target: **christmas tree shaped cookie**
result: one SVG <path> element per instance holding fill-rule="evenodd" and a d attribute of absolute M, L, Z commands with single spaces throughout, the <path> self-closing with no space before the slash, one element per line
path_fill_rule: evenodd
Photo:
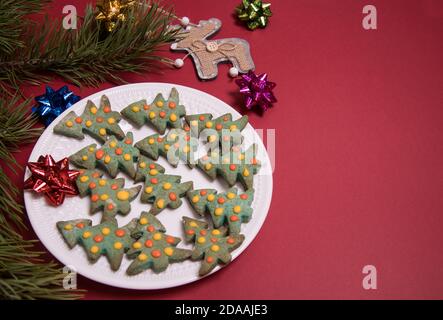
<path fill-rule="evenodd" d="M 152 159 L 157 160 L 161 156 L 165 157 L 172 166 L 176 167 L 180 161 L 180 160 L 192 167 L 195 164 L 194 155 L 198 147 L 198 139 L 191 136 L 189 125 L 184 125 L 183 129 L 171 129 L 166 135 L 162 136 L 158 134 L 151 135 L 141 140 L 134 145 L 145 155 Z"/>
<path fill-rule="evenodd" d="M 241 133 L 241 132 L 248 123 L 248 116 L 243 116 L 233 122 L 231 114 L 226 114 L 214 119 L 211 114 L 197 114 L 195 115 L 190 115 L 185 117 L 186 122 L 188 123 L 194 136 L 201 138 L 204 137 L 210 145 L 212 149 L 219 145 L 223 146 L 223 150 L 227 150 L 232 145 L 240 145 L 243 139 Z"/>
<path fill-rule="evenodd" d="M 136 173 L 135 178 L 134 177 L 135 182 L 141 182 L 145 181 L 146 177 L 153 177 L 159 174 L 163 174 L 165 171 L 164 167 L 151 160 L 146 157 L 140 155 L 139 159 Z"/>
<path fill-rule="evenodd" d="M 187 193 L 187 197 L 193 208 L 200 214 L 202 214 L 204 206 L 206 212 L 210 214 L 215 227 L 218 228 L 226 224 L 228 225 L 230 234 L 238 234 L 240 231 L 241 224 L 249 222 L 251 218 L 253 210 L 251 206 L 254 194 L 254 190 L 250 189 L 243 193 L 239 194 L 237 188 L 231 188 L 226 192 L 216 194 L 213 189 L 209 189 L 193 190 Z"/>
<path fill-rule="evenodd" d="M 186 217 L 183 217 L 183 221 L 185 233 L 185 238 L 187 242 L 193 242 L 194 246 L 191 258 L 193 260 L 202 260 L 199 275 L 204 276 L 210 272 L 219 264 L 228 264 L 231 260 L 231 252 L 240 246 L 244 240 L 244 236 L 242 235 L 235 234 L 227 236 L 227 230 L 224 226 L 217 229 L 209 228 L 207 223 L 202 221 L 197 220 Z"/>
<path fill-rule="evenodd" d="M 81 116 L 77 116 L 75 112 L 69 112 L 54 128 L 54 132 L 58 134 L 79 139 L 84 139 L 84 133 L 88 134 L 99 141 L 100 143 L 104 143 L 111 134 L 120 140 L 124 137 L 124 133 L 117 123 L 122 119 L 120 113 L 111 110 L 110 103 L 107 97 L 103 95 L 100 102 L 100 106 L 98 109 L 92 101 L 88 100 L 84 111 Z"/>
<path fill-rule="evenodd" d="M 85 248 L 88 259 L 94 264 L 102 255 L 106 256 L 110 264 L 112 270 L 117 271 L 121 264 L 124 255 L 134 241 L 131 234 L 137 223 L 137 219 L 133 219 L 128 225 L 119 228 L 115 220 L 111 220 L 103 222 L 99 225 L 93 226 L 91 220 L 81 219 L 76 220 L 64 221 L 57 222 L 57 228 L 62 235 L 69 247 L 72 248 L 78 244 Z"/>
<path fill-rule="evenodd" d="M 131 177 L 134 178 L 136 172 L 134 165 L 139 156 L 139 150 L 133 146 L 133 134 L 129 131 L 123 140 L 119 140 L 114 137 L 109 139 L 101 148 L 97 148 L 96 144 L 92 144 L 80 150 L 76 153 L 70 156 L 69 158 L 72 163 L 79 167 L 87 169 L 93 169 L 99 166 L 104 167 L 111 177 L 115 177 L 121 169 Z"/>
<path fill-rule="evenodd" d="M 127 275 L 135 275 L 151 268 L 156 273 L 166 270 L 170 263 L 180 262 L 189 258 L 191 254 L 190 250 L 183 249 L 175 247 L 182 239 L 165 234 L 165 228 L 155 216 L 149 213 L 143 212 L 132 235 L 138 239 L 132 245 L 127 254 L 129 258 L 134 260 L 127 269 Z"/>
<path fill-rule="evenodd" d="M 123 178 L 113 179 L 102 179 L 103 173 L 97 170 L 81 170 L 80 176 L 77 178 L 76 182 L 80 196 L 90 195 L 91 203 L 91 213 L 103 210 L 104 214 L 103 215 L 102 221 L 108 220 L 113 218 L 118 214 L 127 215 L 130 211 L 130 203 L 139 193 L 141 186 L 132 187 L 128 189 L 124 189 L 125 182 Z"/>
<path fill-rule="evenodd" d="M 210 152 L 209 154 L 201 158 L 198 163 L 198 167 L 206 173 L 210 177 L 214 179 L 218 176 L 220 176 L 227 182 L 229 186 L 233 186 L 237 181 L 241 182 L 245 189 L 249 189 L 253 187 L 253 176 L 259 171 L 260 165 L 259 161 L 256 158 L 256 153 L 257 145 L 254 144 L 249 147 L 247 151 L 242 152 L 239 146 L 232 147 L 230 151 L 222 153 L 215 151 Z"/>
<path fill-rule="evenodd" d="M 161 93 L 157 95 L 152 103 L 148 105 L 145 99 L 131 104 L 122 110 L 121 114 L 126 118 L 139 127 L 146 123 L 149 123 L 154 126 L 159 133 L 163 134 L 168 126 L 174 128 L 180 128 L 181 124 L 181 118 L 186 114 L 184 106 L 179 104 L 179 96 L 178 91 L 173 87 L 168 99 L 165 99 Z"/>

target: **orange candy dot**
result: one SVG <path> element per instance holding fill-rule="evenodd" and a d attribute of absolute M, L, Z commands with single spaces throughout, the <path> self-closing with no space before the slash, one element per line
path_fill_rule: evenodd
<path fill-rule="evenodd" d="M 124 142 L 124 143 L 129 145 L 132 144 L 132 140 L 130 139 L 126 139 Z"/>
<path fill-rule="evenodd" d="M 212 263 L 214 261 L 213 257 L 209 257 L 205 260 L 209 263 Z"/>
<path fill-rule="evenodd" d="M 104 151 L 103 150 L 100 150 L 96 151 L 96 155 L 95 153 L 96 159 L 97 159 L 99 160 L 103 158 L 104 154 Z"/>
<path fill-rule="evenodd" d="M 159 113 L 159 115 L 162 119 L 163 118 L 166 116 L 166 112 L 162 111 Z"/>
<path fill-rule="evenodd" d="M 190 140 L 190 136 L 186 135 L 188 136 L 185 136 L 185 141 L 189 141 Z"/>
<path fill-rule="evenodd" d="M 221 197 L 220 198 L 219 197 L 217 201 L 219 204 L 223 204 L 225 201 L 225 199 Z"/>
<path fill-rule="evenodd" d="M 146 228 L 146 230 L 149 232 L 151 232 L 155 231 L 155 228 L 151 225 Z"/>
<path fill-rule="evenodd" d="M 187 229 L 187 234 L 190 235 L 194 235 L 195 233 L 195 231 L 191 229 L 189 229 L 188 231 Z"/>
<path fill-rule="evenodd" d="M 89 184 L 89 188 L 92 189 L 96 188 L 96 183 L 92 182 Z"/>
<path fill-rule="evenodd" d="M 175 102 L 171 102 L 173 101 L 169 102 L 169 108 L 174 109 L 176 106 Z"/>
<path fill-rule="evenodd" d="M 204 121 L 205 119 L 205 118 L 202 114 L 199 118 L 200 121 Z"/>
<path fill-rule="evenodd" d="M 224 127 L 220 124 L 217 124 L 216 126 L 216 130 L 220 130 Z"/>
<path fill-rule="evenodd" d="M 146 104 L 143 106 L 144 111 L 145 110 L 149 110 L 150 106 Z"/>
<path fill-rule="evenodd" d="M 166 242 L 170 244 L 173 244 L 175 241 L 174 237 L 170 236 L 167 236 L 166 238 Z"/>
<path fill-rule="evenodd" d="M 230 217 L 230 221 L 235 222 L 239 220 L 238 216 L 234 215 Z"/>
<path fill-rule="evenodd" d="M 146 247 L 151 248 L 153 245 L 153 241 L 149 239 L 147 241 L 146 239 L 145 245 Z"/>
<path fill-rule="evenodd" d="M 102 123 L 103 122 L 103 118 L 101 117 L 97 117 L 96 121 L 99 123 Z"/>
<path fill-rule="evenodd" d="M 174 192 L 170 192 L 172 193 L 169 193 L 169 198 L 171 201 L 175 201 L 177 198 L 176 194 Z"/>
<path fill-rule="evenodd" d="M 111 187 L 112 190 L 114 190 L 118 189 L 118 185 L 116 184 L 112 184 Z"/>
<path fill-rule="evenodd" d="M 109 210 L 113 210 L 114 209 L 114 205 L 110 203 L 109 205 L 108 203 L 107 209 Z"/>
<path fill-rule="evenodd" d="M 91 196 L 91 201 L 95 202 L 99 200 L 99 196 L 96 194 L 95 194 Z"/>
<path fill-rule="evenodd" d="M 200 193 L 201 196 L 205 196 L 207 193 L 207 191 L 205 190 L 201 190 Z"/>
<path fill-rule="evenodd" d="M 251 164 L 256 165 L 257 164 L 257 160 L 258 159 L 254 158 L 251 160 Z"/>
<path fill-rule="evenodd" d="M 227 241 L 228 244 L 234 244 L 235 243 L 235 239 L 233 238 L 228 238 Z"/>
<path fill-rule="evenodd" d="M 155 169 L 155 165 L 154 164 L 150 164 L 149 167 L 151 169 Z"/>
<path fill-rule="evenodd" d="M 207 231 L 205 230 L 201 230 L 200 233 L 203 237 L 204 236 L 207 234 Z"/>
<path fill-rule="evenodd" d="M 240 197 L 243 201 L 244 200 L 248 199 L 248 195 L 245 193 L 243 194 L 241 194 Z"/>
<path fill-rule="evenodd" d="M 94 241 L 98 243 L 103 241 L 103 239 L 104 239 L 102 235 L 97 235 L 94 237 Z"/>
<path fill-rule="evenodd" d="M 231 171 L 235 171 L 236 169 L 236 165 L 232 164 L 231 164 L 229 168 L 230 168 Z"/>
<path fill-rule="evenodd" d="M 190 132 L 190 127 L 186 125 L 184 126 L 184 130 L 188 132 L 189 130 Z"/>
<path fill-rule="evenodd" d="M 211 238 L 211 242 L 213 243 L 217 243 L 215 242 L 219 241 L 215 238 Z"/>
<path fill-rule="evenodd" d="M 229 119 L 226 115 L 223 119 L 224 121 L 228 121 Z"/>
<path fill-rule="evenodd" d="M 121 155 L 123 153 L 123 149 L 121 148 L 117 148 L 115 151 L 115 152 L 117 155 Z"/>
<path fill-rule="evenodd" d="M 75 122 L 79 124 L 82 123 L 82 118 L 81 117 L 77 117 L 75 120 Z"/>
<path fill-rule="evenodd" d="M 94 172 L 92 176 L 95 178 L 97 178 L 101 175 L 97 172 Z"/>
<path fill-rule="evenodd" d="M 111 108 L 109 106 L 105 106 L 103 110 L 106 114 L 107 113 L 111 112 Z"/>
<path fill-rule="evenodd" d="M 159 137 L 158 136 L 157 140 L 159 143 L 163 142 L 163 138 Z"/>
<path fill-rule="evenodd" d="M 161 256 L 161 252 L 158 250 L 153 250 L 151 253 L 152 257 L 157 258 L 159 258 Z"/>
<path fill-rule="evenodd" d="M 157 178 L 153 178 L 149 181 L 153 184 L 157 184 L 158 183 L 158 179 Z"/>
<path fill-rule="evenodd" d="M 76 226 L 77 228 L 82 229 L 84 228 L 84 224 L 82 223 L 77 223 Z"/>

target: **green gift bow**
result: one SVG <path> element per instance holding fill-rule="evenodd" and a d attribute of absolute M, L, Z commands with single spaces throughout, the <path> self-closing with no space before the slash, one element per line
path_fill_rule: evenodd
<path fill-rule="evenodd" d="M 267 25 L 269 18 L 273 15 L 270 9 L 271 3 L 264 3 L 260 0 L 242 0 L 242 4 L 237 7 L 237 15 L 240 20 L 246 22 L 247 27 L 251 30 L 253 30 L 259 27 L 264 29 Z"/>

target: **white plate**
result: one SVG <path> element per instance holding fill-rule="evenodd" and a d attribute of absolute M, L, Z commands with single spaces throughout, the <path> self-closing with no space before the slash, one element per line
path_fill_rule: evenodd
<path fill-rule="evenodd" d="M 58 207 L 49 206 L 45 199 L 30 191 L 24 191 L 25 204 L 30 221 L 38 237 L 48 250 L 64 265 L 72 267 L 80 274 L 95 281 L 118 287 L 136 289 L 157 289 L 178 286 L 201 279 L 198 275 L 200 262 L 187 261 L 171 264 L 165 272 L 157 274 L 149 270 L 135 276 L 128 276 L 125 272 L 131 261 L 124 257 L 121 267 L 116 273 L 111 270 L 105 257 L 101 257 L 95 264 L 90 264 L 82 247 L 78 246 L 70 250 L 56 228 L 56 221 L 84 218 L 91 219 L 94 225 L 100 222 L 101 213 L 89 214 L 90 198 L 67 197 L 62 205 Z M 187 87 L 164 83 L 140 83 L 116 87 L 96 93 L 78 102 L 66 111 L 47 128 L 36 144 L 28 161 L 36 161 L 40 155 L 51 154 L 56 161 L 68 156 L 85 146 L 96 141 L 87 135 L 84 140 L 78 140 L 53 134 L 53 128 L 69 111 L 74 111 L 79 115 L 83 112 L 87 99 L 91 100 L 98 105 L 100 98 L 103 94 L 107 95 L 111 103 L 112 110 L 120 111 L 130 103 L 142 99 L 153 100 L 156 94 L 160 92 L 167 98 L 172 87 L 176 87 L 179 93 L 181 102 L 186 108 L 187 114 L 212 113 L 215 117 L 230 112 L 235 120 L 240 114 L 224 102 L 206 93 Z M 248 124 L 243 133 L 246 147 L 253 143 L 257 143 L 259 147 L 258 159 L 262 161 L 262 167 L 254 181 L 255 194 L 252 206 L 254 210 L 252 220 L 248 223 L 242 225 L 242 232 L 245 236 L 245 242 L 231 254 L 234 259 L 247 248 L 259 231 L 266 217 L 271 202 L 273 182 L 271 164 L 262 141 L 252 126 Z M 220 191 L 224 191 L 229 187 L 219 179 L 211 181 L 198 169 L 189 169 L 185 164 L 174 168 L 167 163 L 165 159 L 160 158 L 158 162 L 166 168 L 166 173 L 182 175 L 182 181 L 194 181 L 194 189 L 205 188 L 214 188 Z M 166 209 L 157 216 L 165 226 L 168 234 L 183 237 L 181 216 L 198 217 L 185 199 L 182 206 L 176 210 Z M 121 227 L 131 219 L 138 217 L 141 211 L 149 211 L 150 205 L 141 203 L 138 196 L 131 204 L 131 211 L 126 217 L 116 216 Z M 147 126 L 137 129 L 123 119 L 119 124 L 124 132 L 133 131 L 135 142 L 149 135 L 155 133 L 154 129 Z M 125 188 L 133 185 L 133 180 L 122 174 L 118 175 L 126 178 Z M 177 246 L 190 249 L 192 245 L 182 242 Z M 26 178 L 30 174 L 27 169 Z M 220 269 L 218 266 L 212 273 Z"/>

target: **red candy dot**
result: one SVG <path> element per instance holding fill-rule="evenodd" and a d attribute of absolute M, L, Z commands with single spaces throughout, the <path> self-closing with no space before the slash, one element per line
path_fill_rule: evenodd
<path fill-rule="evenodd" d="M 257 160 L 258 159 L 254 158 L 251 160 L 251 164 L 256 165 L 257 164 Z"/>
<path fill-rule="evenodd" d="M 245 193 L 243 194 L 241 194 L 240 197 L 243 201 L 244 200 L 248 199 L 248 195 Z"/>
<path fill-rule="evenodd" d="M 226 115 L 223 119 L 224 121 L 228 121 L 229 119 Z"/>
<path fill-rule="evenodd" d="M 116 236 L 119 237 L 123 237 L 125 235 L 125 231 L 122 229 L 117 229 L 115 232 Z"/>
<path fill-rule="evenodd" d="M 221 197 L 220 198 L 219 197 L 217 201 L 219 204 L 223 204 L 225 201 L 225 199 Z"/>
<path fill-rule="evenodd" d="M 173 101 L 169 102 L 169 108 L 174 109 L 176 106 L 175 102 L 171 102 Z"/>
<path fill-rule="evenodd" d="M 209 257 L 205 260 L 209 263 L 213 263 L 214 260 L 213 257 Z"/>
<path fill-rule="evenodd" d="M 123 153 L 123 149 L 121 148 L 117 148 L 115 151 L 115 152 L 117 155 L 121 155 Z"/>
<path fill-rule="evenodd" d="M 228 238 L 227 241 L 228 244 L 234 244 L 235 243 L 235 239 L 231 238 Z"/>
<path fill-rule="evenodd" d="M 190 136 L 186 135 L 188 136 L 185 136 L 185 140 L 188 141 L 190 140 Z"/>
<path fill-rule="evenodd" d="M 195 231 L 191 229 L 190 228 L 187 232 L 188 235 L 194 235 L 195 233 Z"/>
<path fill-rule="evenodd" d="M 150 106 L 146 104 L 143 106 L 144 111 L 145 110 L 149 110 Z"/>
<path fill-rule="evenodd" d="M 155 165 L 154 164 L 150 164 L 149 167 L 151 169 L 155 169 Z"/>
<path fill-rule="evenodd" d="M 239 220 L 238 216 L 234 215 L 230 217 L 230 221 L 235 222 Z"/>
<path fill-rule="evenodd" d="M 91 201 L 95 202 L 99 200 L 99 196 L 96 194 L 95 194 L 91 196 Z"/>
<path fill-rule="evenodd" d="M 159 137 L 158 136 L 157 140 L 160 144 L 163 140 L 163 138 Z"/>
<path fill-rule="evenodd" d="M 207 231 L 205 230 L 201 230 L 200 233 L 203 237 L 204 236 L 207 234 Z"/>
<path fill-rule="evenodd" d="M 94 241 L 98 243 L 103 241 L 104 237 L 103 239 L 103 236 L 99 235 L 97 235 L 94 237 Z"/>
<path fill-rule="evenodd" d="M 132 140 L 128 139 L 127 138 L 124 142 L 124 143 L 129 145 L 132 144 Z"/>
<path fill-rule="evenodd" d="M 104 151 L 102 150 L 98 150 L 95 155 L 98 160 L 99 158 L 99 160 L 103 158 L 104 154 Z"/>
<path fill-rule="evenodd" d="M 163 118 L 166 116 L 166 112 L 162 111 L 159 113 L 159 115 L 162 119 Z"/>
<path fill-rule="evenodd" d="M 232 164 L 229 166 L 229 167 L 231 171 L 235 171 L 236 169 L 236 165 Z"/>
<path fill-rule="evenodd" d="M 145 229 L 149 232 L 154 232 L 155 230 L 155 228 L 151 225 L 149 226 Z"/>
<path fill-rule="evenodd" d="M 184 126 L 184 130 L 188 132 L 190 129 L 190 127 L 186 125 Z"/>
<path fill-rule="evenodd" d="M 101 175 L 97 172 L 95 172 L 95 174 L 94 172 L 92 176 L 95 178 L 97 178 Z"/>
<path fill-rule="evenodd" d="M 167 243 L 172 244 L 176 241 L 175 240 L 172 236 L 167 236 L 166 239 Z"/>
<path fill-rule="evenodd" d="M 92 189 L 96 188 L 96 183 L 92 182 L 89 184 L 89 188 Z"/>
<path fill-rule="evenodd" d="M 159 258 L 161 256 L 161 252 L 158 250 L 153 250 L 151 253 L 152 257 L 157 258 Z"/>
<path fill-rule="evenodd" d="M 96 121 L 99 123 L 102 123 L 103 122 L 103 118 L 101 117 L 97 117 Z"/>
<path fill-rule="evenodd" d="M 84 224 L 82 223 L 77 223 L 76 226 L 77 228 L 82 229 L 84 228 Z"/>
<path fill-rule="evenodd" d="M 112 186 L 111 184 L 111 189 L 114 190 L 118 189 L 118 185 L 117 184 L 113 184 Z"/>
<path fill-rule="evenodd" d="M 82 123 L 82 118 L 81 117 L 77 117 L 75 120 L 75 122 L 79 124 Z"/>
<path fill-rule="evenodd" d="M 202 114 L 199 118 L 200 121 L 204 121 L 205 119 L 205 118 Z"/>
<path fill-rule="evenodd" d="M 146 247 L 151 248 L 153 245 L 153 241 L 149 239 L 147 241 L 146 239 L 145 245 Z"/>
<path fill-rule="evenodd" d="M 170 192 L 172 193 L 169 193 L 169 198 L 171 201 L 175 201 L 177 198 L 176 194 L 174 192 Z"/>
<path fill-rule="evenodd" d="M 220 124 L 217 124 L 216 126 L 216 130 L 220 130 L 224 127 Z"/>
<path fill-rule="evenodd" d="M 114 205 L 110 203 L 109 205 L 108 203 L 107 209 L 109 210 L 113 210 L 114 209 Z"/>
<path fill-rule="evenodd" d="M 211 238 L 211 242 L 213 243 L 217 243 L 215 242 L 219 241 L 215 238 Z"/>
<path fill-rule="evenodd" d="M 106 113 L 109 113 L 111 110 L 109 106 L 105 106 L 107 107 L 104 107 L 103 111 Z"/>
<path fill-rule="evenodd" d="M 157 184 L 158 183 L 158 179 L 157 178 L 153 178 L 149 181 L 153 184 Z"/>
<path fill-rule="evenodd" d="M 207 193 L 207 191 L 205 190 L 201 190 L 200 193 L 201 196 L 205 196 Z"/>

